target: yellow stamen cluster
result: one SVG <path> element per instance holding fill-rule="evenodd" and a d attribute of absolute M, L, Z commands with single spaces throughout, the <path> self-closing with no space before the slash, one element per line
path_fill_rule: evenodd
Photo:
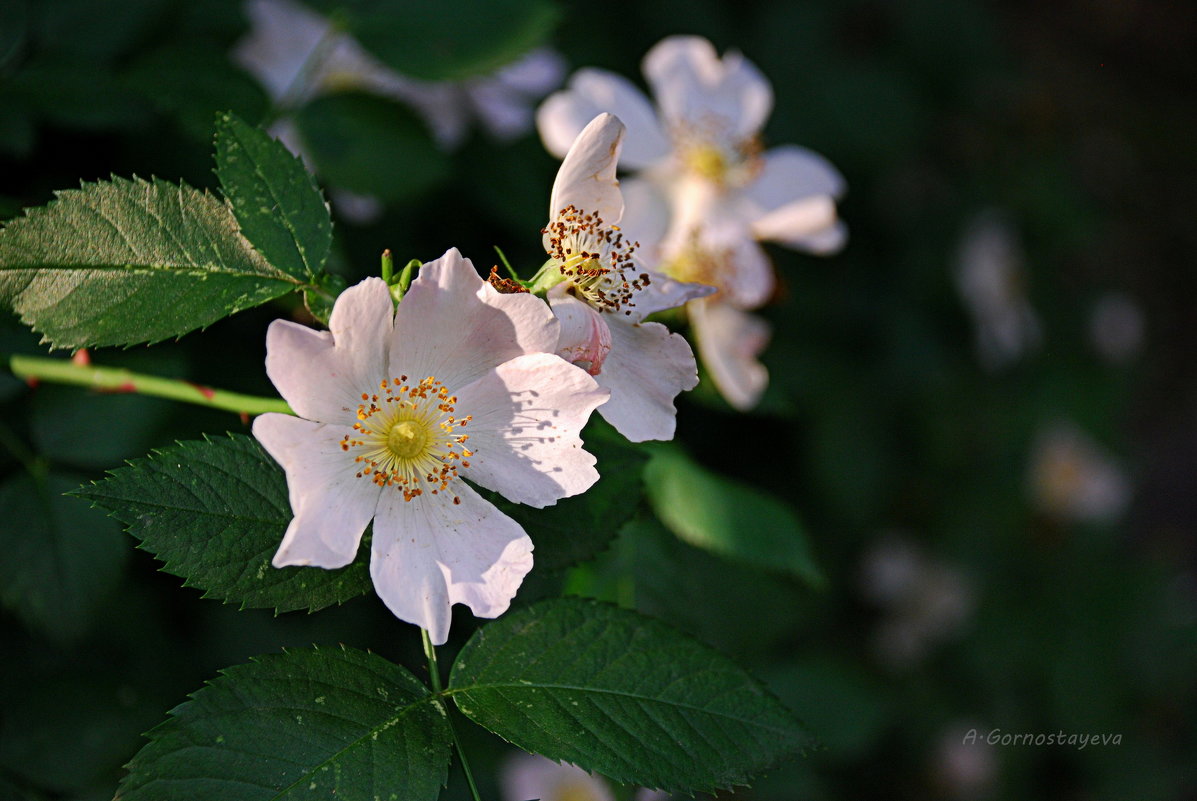
<path fill-rule="evenodd" d="M 720 118 L 710 118 L 696 125 L 677 126 L 672 137 L 683 164 L 688 171 L 721 187 L 742 186 L 756 178 L 762 166 L 760 156 L 762 148 L 759 138 L 755 136 L 736 140 L 731 132 L 731 124 Z"/>
<path fill-rule="evenodd" d="M 458 474 L 459 467 L 468 468 L 471 452 L 465 445 L 469 435 L 454 433 L 472 420 L 471 414 L 461 418 L 454 415 L 457 399 L 433 375 L 411 384 L 404 375 L 380 382 L 376 393 L 362 393 L 353 428 L 359 436 L 346 435 L 340 443 L 342 450 L 362 449 L 353 461 L 362 465 L 356 477 L 367 477 L 380 487 L 393 487 L 402 492 L 405 501 L 410 501 L 428 491 L 434 496 L 446 490 Z M 454 495 L 453 502 L 460 503 L 460 498 Z"/>
<path fill-rule="evenodd" d="M 661 265 L 660 270 L 672 278 L 682 282 L 703 284 L 721 289 L 731 279 L 735 269 L 734 255 L 731 249 L 705 246 L 699 242 L 699 236 L 694 232 L 683 248 L 672 258 Z"/>
<path fill-rule="evenodd" d="M 569 205 L 541 232 L 548 236 L 548 254 L 556 261 L 563 276 L 570 281 L 574 294 L 598 310 L 605 312 L 622 312 L 630 316 L 635 294 L 650 284 L 650 277 L 646 272 L 634 276 L 635 264 L 633 253 L 640 243 L 626 241 L 618 226 L 606 224 L 597 213 L 587 213 Z"/>

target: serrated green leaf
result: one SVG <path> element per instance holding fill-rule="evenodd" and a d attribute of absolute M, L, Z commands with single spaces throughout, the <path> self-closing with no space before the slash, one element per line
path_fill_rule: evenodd
<path fill-rule="evenodd" d="M 185 442 L 131 462 L 130 466 L 111 471 L 108 478 L 76 490 L 76 494 L 111 512 L 146 549 L 164 562 L 163 570 L 185 579 L 185 585 L 202 589 L 205 595 L 252 608 L 272 608 L 280 612 L 301 609 L 315 610 L 355 597 L 373 589 L 368 572 L 368 546 L 363 545 L 355 562 L 337 571 L 306 567 L 274 568 L 270 563 L 291 518 L 285 474 L 251 437 L 233 434 L 225 438 Z"/>
<path fill-rule="evenodd" d="M 258 305 L 300 287 L 295 279 L 268 264 L 239 232 L 228 206 L 202 191 L 157 180 L 114 178 L 111 182 L 84 184 L 83 189 L 60 191 L 55 201 L 8 222 L 0 232 L 0 297 L 56 347 L 128 345 L 177 337 L 241 310 Z"/>
<path fill-rule="evenodd" d="M 824 580 L 814 561 L 808 540 L 795 514 L 786 504 L 755 488 L 734 480 L 716 475 L 695 463 L 677 447 L 660 446 L 653 449 L 653 455 L 644 472 L 647 494 L 656 515 L 678 537 L 695 546 L 763 568 L 788 572 L 815 586 L 821 586 Z"/>
<path fill-rule="evenodd" d="M 447 775 L 451 737 L 444 711 L 421 682 L 404 669 L 370 653 L 344 648 L 295 651 L 260 657 L 247 664 L 229 668 L 169 714 L 169 719 L 148 733 L 150 742 L 135 756 L 116 796 L 123 801 L 213 801 L 275 801 L 298 798 L 337 799 L 341 801 L 416 801 L 436 799 Z"/>
<path fill-rule="evenodd" d="M 797 719 L 758 682 L 724 656 L 649 617 L 594 601 L 566 598 L 536 604 L 482 627 L 461 651 L 453 667 L 448 691 L 462 712 L 481 725 L 521 748 L 605 774 L 616 780 L 676 792 L 706 791 L 743 783 L 758 772 L 811 744 Z"/>
<path fill-rule="evenodd" d="M 507 501 L 496 492 L 487 493 L 487 497 L 506 514 L 518 522 L 533 540 L 535 564 L 538 571 L 557 571 L 591 559 L 608 547 L 623 525 L 634 516 L 643 495 L 642 470 L 649 456 L 607 428 L 600 433 L 592 423 L 585 438 L 586 448 L 597 457 L 600 479 L 583 494 L 561 500 L 551 507 L 536 509 Z"/>
<path fill-rule="evenodd" d="M 332 239 L 332 226 L 329 210 L 318 187 L 299 159 L 266 133 L 248 125 L 230 112 L 218 118 L 216 137 L 216 171 L 243 234 L 272 265 L 301 280 L 310 280 L 320 272 L 328 256 Z"/>
<path fill-rule="evenodd" d="M 449 172 L 449 159 L 435 144 L 423 124 L 406 108 L 383 98 L 363 93 L 348 92 L 317 98 L 298 111 L 296 118 L 304 143 L 322 179 L 339 188 L 389 201 L 407 200 L 425 191 L 443 179 Z"/>
<path fill-rule="evenodd" d="M 407 3 L 400 6 L 368 0 L 318 0 L 314 4 L 327 13 L 334 13 L 348 31 L 386 64 L 404 75 L 425 80 L 460 80 L 475 75 L 492 72 L 543 42 L 551 32 L 560 14 L 553 0 L 459 0 L 453 3 Z"/>
<path fill-rule="evenodd" d="M 116 526 L 79 500 L 62 496 L 79 485 L 76 478 L 56 475 L 41 479 L 23 473 L 0 484 L 0 543 L 0 601 L 34 629 L 61 641 L 73 639 L 86 632 L 97 604 L 118 580 L 127 554 Z"/>

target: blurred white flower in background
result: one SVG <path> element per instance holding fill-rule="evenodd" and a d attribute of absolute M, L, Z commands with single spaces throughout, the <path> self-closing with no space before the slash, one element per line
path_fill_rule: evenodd
<path fill-rule="evenodd" d="M 501 141 L 512 140 L 532 130 L 534 104 L 561 83 L 565 70 L 564 58 L 549 49 L 534 50 L 491 75 L 482 75 L 459 82 L 418 80 L 400 74 L 381 63 L 350 35 L 335 30 L 329 19 L 293 0 L 247 0 L 244 8 L 252 26 L 249 34 L 235 45 L 231 58 L 259 80 L 276 106 L 285 113 L 322 94 L 340 90 L 358 90 L 389 98 L 411 107 L 424 120 L 437 144 L 449 151 L 464 142 L 472 121 L 477 119 L 490 134 Z M 381 214 L 381 205 L 375 198 L 334 191 L 333 197 L 341 214 L 354 221 L 367 222 Z M 269 129 L 296 154 L 304 156 L 303 142 L 294 124 L 284 116 Z"/>
<path fill-rule="evenodd" d="M 880 658 L 892 667 L 903 668 L 911 666 L 922 660 L 934 645 L 957 632 L 972 614 L 974 603 L 973 587 L 966 576 L 952 565 L 928 557 L 916 544 L 897 534 L 885 534 L 865 553 L 861 568 L 861 590 L 864 598 L 883 610 L 883 616 L 875 633 L 875 647 Z"/>
<path fill-rule="evenodd" d="M 569 763 L 558 763 L 544 756 L 521 753 L 508 758 L 501 769 L 502 798 L 506 801 L 530 801 L 535 798 L 544 801 L 615 801 L 615 797 L 607 782 Z M 666 801 L 668 795 L 660 792 L 640 789 L 634 797 L 634 801 Z"/>
<path fill-rule="evenodd" d="M 995 370 L 1005 367 L 1038 348 L 1041 338 L 1040 322 L 1026 295 L 1025 258 L 1015 231 L 1008 221 L 997 212 L 991 210 L 978 214 L 966 228 L 961 241 L 956 266 L 956 279 L 959 292 L 974 321 L 979 360 L 986 369 Z"/>
<path fill-rule="evenodd" d="M 1122 468 L 1088 435 L 1071 422 L 1061 421 L 1045 427 L 1038 435 L 1033 446 L 1029 475 L 1031 493 L 1036 506 L 1045 513 L 1055 518 L 1080 522 L 1110 522 L 1120 517 L 1130 501 L 1131 491 L 1130 482 Z"/>
<path fill-rule="evenodd" d="M 1111 292 L 1104 295 L 1095 303 L 1090 320 L 1090 334 L 1095 350 L 1108 362 L 1115 365 L 1125 365 L 1139 354 L 1143 346 L 1145 324 L 1142 310 L 1135 301 L 1123 294 Z"/>
<path fill-rule="evenodd" d="M 967 801 L 989 797 L 993 793 L 998 776 L 998 761 L 995 746 L 985 741 L 990 729 L 974 723 L 958 723 L 946 728 L 932 749 L 930 769 L 932 782 L 940 792 L 949 798 Z"/>
<path fill-rule="evenodd" d="M 757 359 L 769 338 L 768 324 L 747 312 L 764 304 L 774 292 L 774 276 L 768 256 L 757 242 L 767 240 L 812 253 L 831 253 L 843 246 L 847 229 L 837 218 L 835 201 L 846 189 L 840 173 L 819 154 L 791 145 L 764 150 L 759 135 L 774 105 L 771 85 L 752 63 L 735 51 L 720 57 L 708 40 L 691 36 L 673 36 L 657 44 L 645 56 L 642 68 L 655 97 L 656 107 L 625 77 L 597 69 L 578 70 L 565 89 L 549 97 L 537 112 L 537 126 L 548 151 L 562 157 L 581 130 L 598 112 L 615 113 L 628 126 L 621 164 L 637 174 L 624 181 L 625 212 L 623 226 L 626 237 L 639 242 L 646 261 L 678 280 L 716 286 L 718 293 L 686 304 L 701 356 L 716 385 L 731 405 L 742 410 L 755 406 L 768 381 L 767 372 Z"/>

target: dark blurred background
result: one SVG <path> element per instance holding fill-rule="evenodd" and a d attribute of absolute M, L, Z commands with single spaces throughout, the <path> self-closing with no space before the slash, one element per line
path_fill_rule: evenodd
<path fill-rule="evenodd" d="M 643 85 L 639 58 L 664 35 L 693 32 L 746 55 L 773 81 L 776 101 L 764 144 L 798 143 L 823 154 L 845 174 L 849 190 L 839 209 L 852 231 L 845 251 L 827 259 L 771 248 L 781 285 L 764 314 L 774 326 L 768 395 L 755 413 L 735 414 L 705 384 L 679 402 L 679 442 L 704 466 L 780 497 L 798 513 L 828 582 L 823 589 L 720 559 L 676 540 L 646 510 L 594 564 L 538 580 L 535 591 L 577 590 L 633 605 L 685 629 L 754 670 L 823 737 L 824 747 L 734 794 L 745 799 L 1197 799 L 1197 547 L 1197 327 L 1192 326 L 1197 223 L 1197 5 L 1165 1 L 716 3 L 709 0 L 546 4 L 505 0 L 496 7 L 536 23 L 498 30 L 441 20 L 483 54 L 552 47 L 567 66 L 608 68 Z M 99 395 L 0 376 L 0 603 L 0 799 L 108 799 L 145 732 L 221 668 L 285 646 L 347 642 L 423 670 L 414 634 L 370 596 L 313 616 L 235 610 L 181 586 L 111 521 L 60 493 L 174 440 L 248 429 L 236 416 L 134 396 Z M 229 55 L 250 29 L 241 3 L 230 0 L 4 0 L 0 7 L 0 217 L 9 218 L 85 181 L 140 174 L 214 188 L 210 130 L 216 111 L 231 108 L 249 121 L 278 124 L 283 112 Z M 290 112 L 333 199 L 337 270 L 351 282 L 376 272 L 380 250 L 429 261 L 453 245 L 488 270 L 498 244 L 526 278 L 543 261 L 539 234 L 556 165 L 532 132 L 498 138 L 476 125 L 455 142 L 438 141 L 415 104 L 336 88 Z M 243 313 L 173 344 L 92 353 L 93 361 L 271 395 L 263 368 L 265 325 L 303 310 L 282 303 Z M 987 744 L 989 732 L 1119 735 L 1118 745 Z M 488 798 L 504 748 L 480 732 L 469 737 Z M 0 351 L 39 352 L 36 335 L 6 317 Z M 419 35 L 415 3 L 341 3 L 390 10 Z M 476 623 L 459 615 L 450 647 L 459 646 Z M 445 798 L 467 797 L 455 772 Z M 353 199 L 374 196 L 364 217 Z"/>

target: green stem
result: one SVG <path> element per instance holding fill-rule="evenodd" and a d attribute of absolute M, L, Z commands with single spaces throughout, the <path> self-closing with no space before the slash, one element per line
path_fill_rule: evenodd
<path fill-rule="evenodd" d="M 23 379 L 82 386 L 101 391 L 134 393 L 190 403 L 246 415 L 256 415 L 268 412 L 294 414 L 286 402 L 280 399 L 268 398 L 214 389 L 187 381 L 137 373 L 126 369 L 83 365 L 67 360 L 33 356 L 13 355 L 8 360 L 8 366 L 14 376 Z"/>
<path fill-rule="evenodd" d="M 474 801 L 481 801 L 481 797 L 470 768 L 469 763 L 451 718 L 446 708 L 446 718 L 459 759 Z M 435 694 L 439 695 L 443 692 L 435 648 L 431 641 L 427 631 L 421 628 L 421 634 L 424 651 L 429 663 L 430 680 Z M 442 699 L 440 703 L 448 703 Z"/>

